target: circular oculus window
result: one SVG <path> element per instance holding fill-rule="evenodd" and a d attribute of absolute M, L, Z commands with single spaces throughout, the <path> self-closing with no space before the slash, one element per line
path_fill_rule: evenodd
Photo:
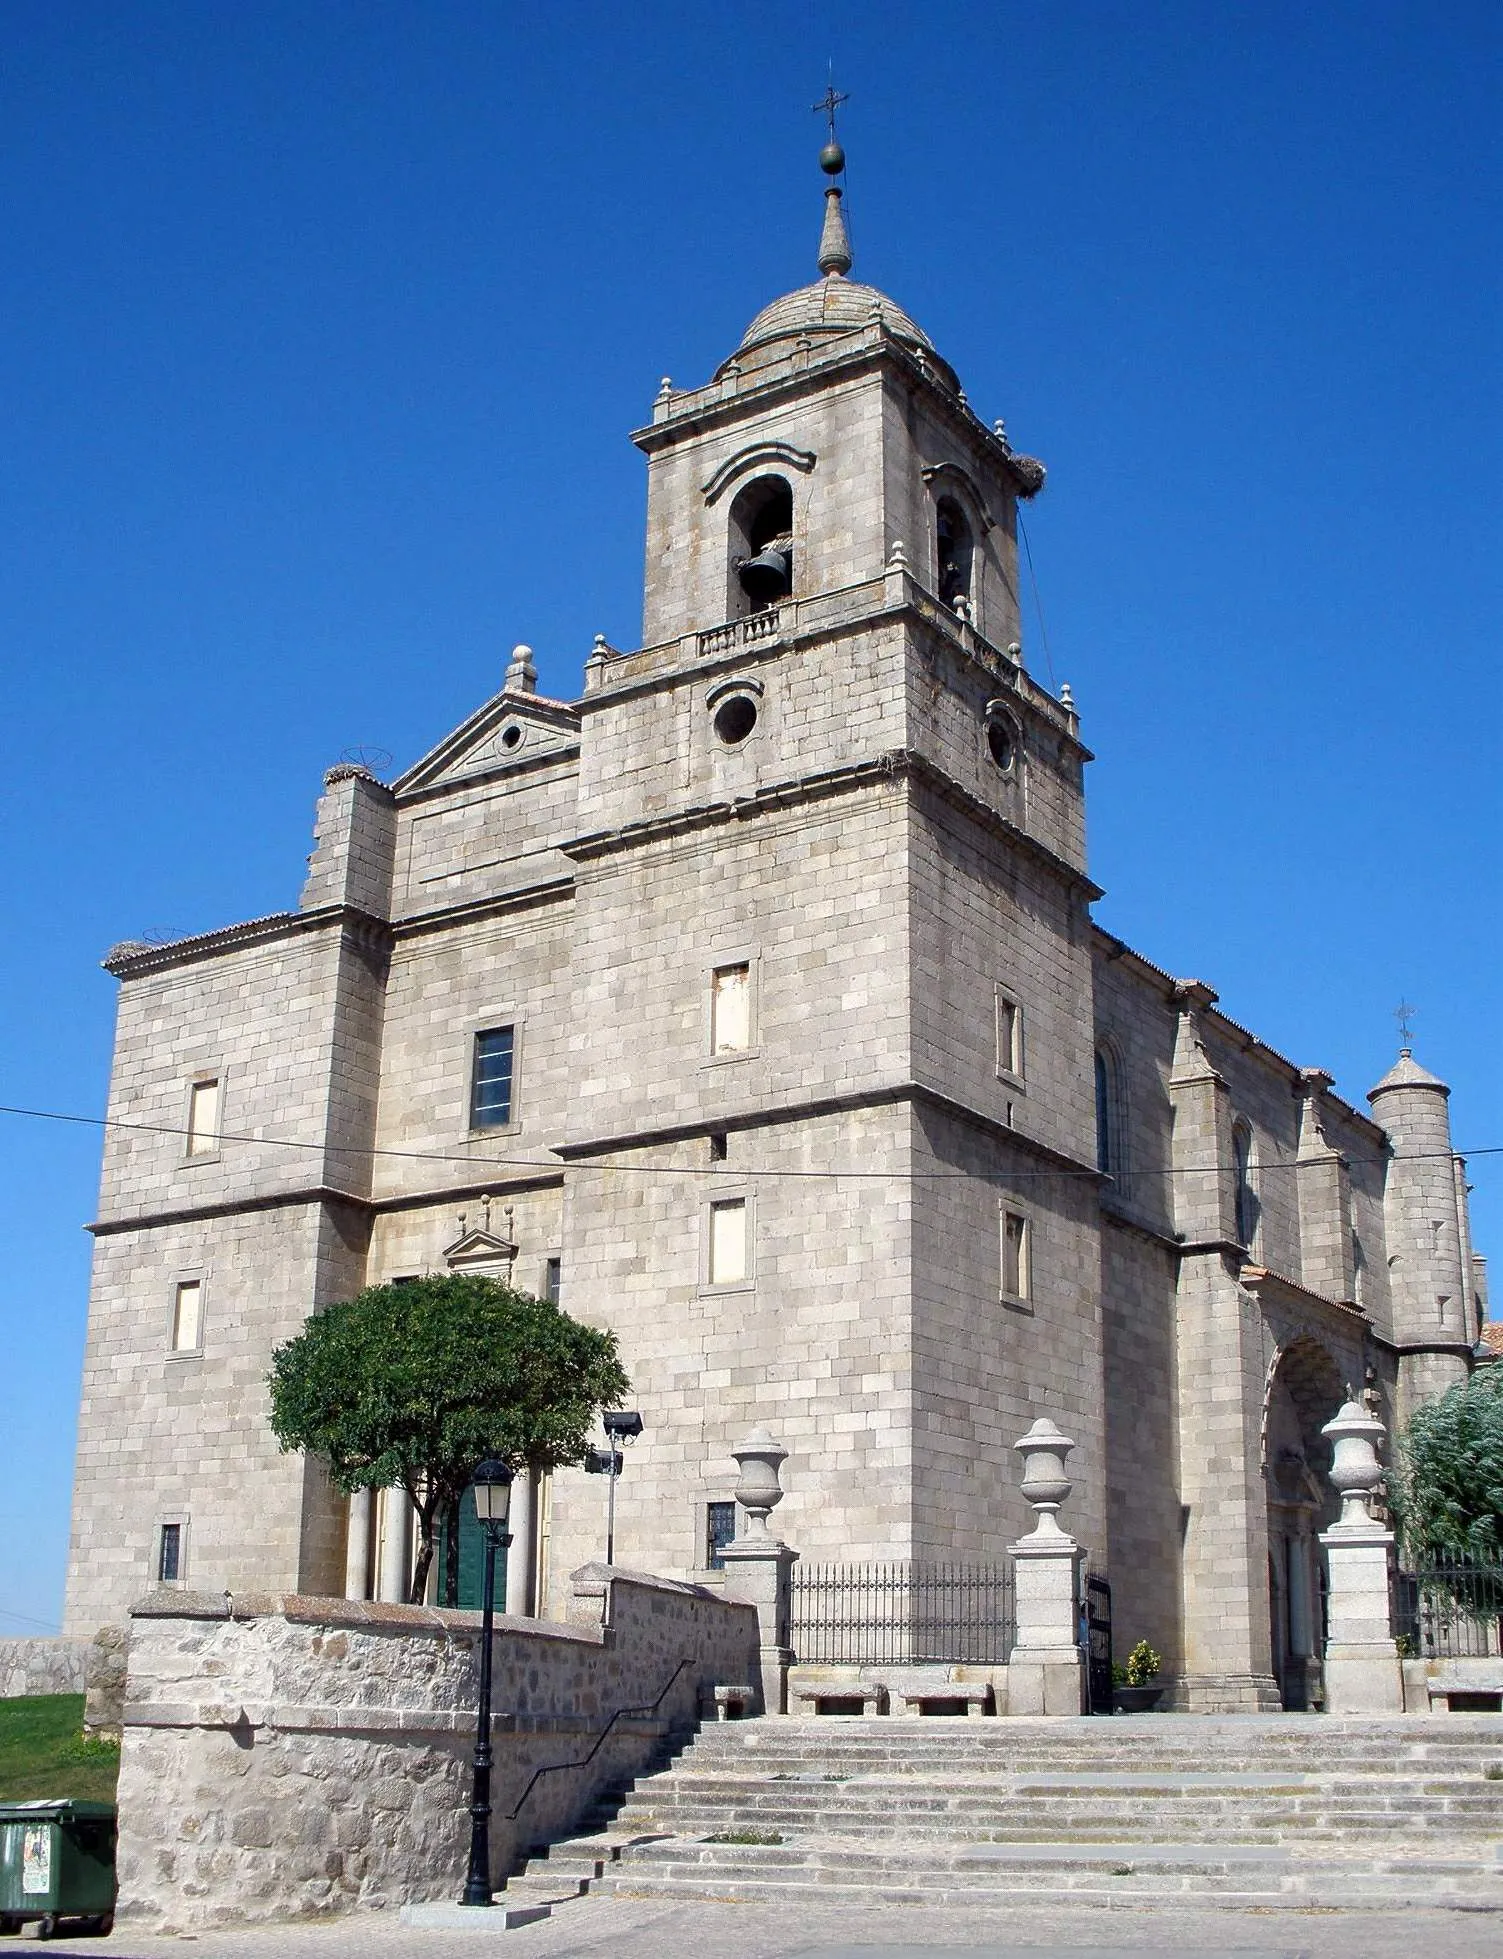
<path fill-rule="evenodd" d="M 1005 715 L 993 715 L 986 724 L 987 745 L 995 766 L 1004 774 L 1012 773 L 1016 764 L 1018 748 L 1018 737 L 1015 725 Z"/>
<path fill-rule="evenodd" d="M 728 746 L 740 745 L 753 731 L 758 721 L 758 705 L 750 695 L 737 693 L 729 696 L 721 702 L 715 710 L 712 724 L 719 741 Z"/>
<path fill-rule="evenodd" d="M 520 724 L 512 723 L 503 728 L 499 737 L 501 747 L 508 752 L 513 752 L 520 747 L 524 739 L 524 731 Z"/>

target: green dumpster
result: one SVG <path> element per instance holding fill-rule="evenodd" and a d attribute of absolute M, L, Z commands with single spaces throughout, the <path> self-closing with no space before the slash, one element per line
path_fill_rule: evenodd
<path fill-rule="evenodd" d="M 110 1803 L 68 1799 L 0 1803 L 0 1935 L 15 1935 L 26 1920 L 39 1920 L 39 1936 L 50 1939 L 63 1920 L 82 1920 L 76 1929 L 105 1935 L 112 1929 L 115 1894 L 116 1807 Z"/>

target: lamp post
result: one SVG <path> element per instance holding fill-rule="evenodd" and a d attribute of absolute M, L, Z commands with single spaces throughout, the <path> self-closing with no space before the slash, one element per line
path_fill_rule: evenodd
<path fill-rule="evenodd" d="M 603 1413 L 602 1422 L 607 1436 L 608 1448 L 603 1450 L 592 1447 L 587 1450 L 585 1466 L 588 1473 L 608 1476 L 607 1565 L 614 1564 L 614 1521 L 616 1481 L 623 1466 L 622 1443 L 636 1439 L 643 1431 L 644 1425 L 640 1411 L 612 1410 Z"/>
<path fill-rule="evenodd" d="M 512 1540 L 508 1528 L 513 1472 L 501 1461 L 488 1459 L 477 1466 L 472 1479 L 477 1519 L 486 1533 L 482 1608 L 483 1616 L 476 1743 L 474 1748 L 469 1868 L 460 1904 L 475 1907 L 491 1905 L 489 1828 L 492 1754 L 491 1737 L 491 1701 L 495 1566 L 497 1549 L 509 1547 Z"/>

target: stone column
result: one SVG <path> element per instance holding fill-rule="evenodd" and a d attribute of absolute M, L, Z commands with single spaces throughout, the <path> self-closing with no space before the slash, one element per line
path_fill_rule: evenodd
<path fill-rule="evenodd" d="M 370 1540 L 375 1499 L 372 1490 L 363 1489 L 352 1493 L 348 1500 L 344 1596 L 351 1600 L 366 1600 L 369 1589 Z"/>
<path fill-rule="evenodd" d="M 1023 1491 L 1039 1519 L 1031 1533 L 1009 1547 L 1015 1562 L 1016 1642 L 1009 1658 L 1007 1696 L 1008 1714 L 1080 1715 L 1086 1711 L 1086 1667 L 1078 1636 L 1079 1575 L 1085 1552 L 1059 1525 L 1056 1513 L 1073 1488 L 1064 1461 L 1075 1444 L 1047 1418 L 1040 1418 L 1014 1446 L 1024 1457 Z"/>
<path fill-rule="evenodd" d="M 1331 1480 L 1342 1497 L 1342 1518 L 1319 1539 L 1326 1552 L 1329 1572 L 1329 1629 L 1324 1666 L 1327 1710 L 1335 1714 L 1403 1711 L 1402 1670 L 1392 1629 L 1390 1572 L 1395 1535 L 1372 1518 L 1370 1502 L 1383 1476 L 1375 1446 L 1385 1433 L 1382 1424 L 1353 1399 L 1321 1431 L 1335 1443 Z"/>
<path fill-rule="evenodd" d="M 411 1504 L 404 1489 L 394 1486 L 380 1492 L 380 1530 L 377 1577 L 377 1597 L 381 1602 L 406 1603 L 411 1581 Z"/>
<path fill-rule="evenodd" d="M 535 1472 L 523 1469 L 515 1477 L 512 1488 L 510 1519 L 512 1543 L 507 1552 L 504 1609 L 508 1615 L 529 1616 L 533 1613 L 532 1581 L 535 1558 Z"/>
<path fill-rule="evenodd" d="M 783 1497 L 778 1471 L 788 1455 L 761 1426 L 731 1452 L 742 1472 L 734 1494 L 746 1527 L 723 1551 L 725 1574 L 724 1596 L 729 1600 L 753 1605 L 758 1615 L 758 1646 L 756 1675 L 749 1683 L 757 1699 L 756 1712 L 782 1714 L 787 1712 L 787 1677 L 794 1658 L 789 1641 L 792 1567 L 798 1554 L 772 1535 L 767 1524 L 770 1512 Z"/>

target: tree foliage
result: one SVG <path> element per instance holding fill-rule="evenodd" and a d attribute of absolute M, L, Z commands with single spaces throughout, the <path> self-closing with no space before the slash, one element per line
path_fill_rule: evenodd
<path fill-rule="evenodd" d="M 1503 1554 L 1503 1365 L 1489 1365 L 1415 1412 L 1400 1438 L 1396 1474 L 1391 1477 L 1391 1497 L 1407 1553 L 1412 1558 L 1438 1559 L 1476 1555 L 1494 1559 Z"/>
<path fill-rule="evenodd" d="M 478 1461 L 496 1456 L 513 1468 L 545 1470 L 582 1461 L 598 1411 L 620 1405 L 629 1389 L 613 1333 L 583 1326 L 551 1304 L 491 1279 L 475 1276 L 439 1276 L 371 1289 L 314 1313 L 298 1336 L 274 1351 L 270 1376 L 271 1426 L 283 1451 L 300 1450 L 323 1457 L 342 1492 L 399 1485 L 408 1493 L 419 1519 L 420 1543 L 410 1597 L 418 1603 L 424 1595 L 438 1523 L 456 1510 Z"/>

